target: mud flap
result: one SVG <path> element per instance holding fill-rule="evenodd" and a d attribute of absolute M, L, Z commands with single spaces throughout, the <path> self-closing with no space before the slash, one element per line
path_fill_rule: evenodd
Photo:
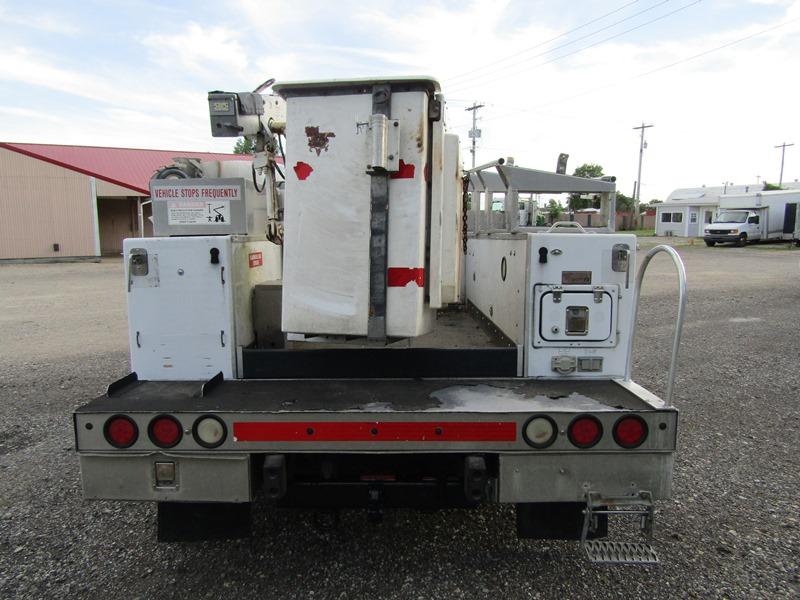
<path fill-rule="evenodd" d="M 158 502 L 158 542 L 190 542 L 212 540 L 248 538 L 251 534 L 251 503 L 204 503 Z"/>

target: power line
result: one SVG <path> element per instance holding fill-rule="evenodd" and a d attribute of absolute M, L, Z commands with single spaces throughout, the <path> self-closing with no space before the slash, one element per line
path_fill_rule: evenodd
<path fill-rule="evenodd" d="M 555 104 L 561 103 L 601 91 L 616 87 L 634 80 L 686 63 L 749 40 L 799 21 L 800 16 L 776 25 L 699 53 L 633 76 L 627 79 L 614 82 L 606 85 L 593 88 L 567 97 L 563 97 L 524 109 L 518 109 L 490 117 L 484 117 L 484 121 L 496 120 L 522 112 L 533 112 L 538 109 Z"/>
<path fill-rule="evenodd" d="M 518 56 L 562 38 L 566 36 L 616 13 L 638 2 L 640 0 L 634 0 L 614 10 L 600 16 L 572 29 L 566 31 L 554 37 L 500 59 L 494 61 L 475 68 L 442 81 L 446 82 L 452 81 L 466 77 L 473 76 L 476 71 L 480 71 Z M 630 16 L 628 19 L 632 18 L 655 7 L 655 6 Z"/>
<path fill-rule="evenodd" d="M 528 72 L 541 67 L 574 55 L 594 47 L 622 36 L 633 31 L 640 29 L 658 21 L 662 20 L 702 2 L 704 0 L 696 0 L 665 14 L 620 32 L 578 49 L 535 65 L 529 68 L 521 69 L 520 72 L 524 71 Z M 481 86 L 498 80 L 507 78 L 516 74 L 516 71 L 508 74 L 499 76 L 486 80 L 482 80 L 473 84 L 466 85 L 462 84 L 457 84 L 452 88 L 461 92 L 480 85 Z M 527 60 L 521 62 L 514 66 L 527 62 Z"/>

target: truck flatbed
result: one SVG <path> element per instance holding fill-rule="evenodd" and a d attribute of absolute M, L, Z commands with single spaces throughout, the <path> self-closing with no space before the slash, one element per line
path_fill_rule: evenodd
<path fill-rule="evenodd" d="M 132 381 L 109 394 L 101 395 L 75 411 L 79 414 L 115 411 L 128 413 L 157 411 L 306 413 L 311 412 L 351 412 L 374 413 L 409 412 L 476 413 L 520 412 L 585 412 L 611 410 L 651 410 L 659 406 L 657 398 L 636 385 L 615 380 L 578 381 L 570 380 L 538 380 L 509 378 L 443 379 L 234 380 L 220 382 L 209 389 L 197 381 Z"/>

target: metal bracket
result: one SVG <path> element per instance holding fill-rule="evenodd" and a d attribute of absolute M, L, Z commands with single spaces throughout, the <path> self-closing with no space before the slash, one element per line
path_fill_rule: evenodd
<path fill-rule="evenodd" d="M 367 334 L 368 340 L 379 341 L 386 341 L 386 310 L 388 253 L 389 173 L 385 170 L 369 171 L 371 177 L 370 228 L 370 251 L 369 312 Z M 391 98 L 391 86 L 387 84 L 379 84 L 372 87 L 372 116 L 381 115 L 387 120 L 390 116 Z"/>
<path fill-rule="evenodd" d="M 200 397 L 205 397 L 215 388 L 224 381 L 224 377 L 222 372 L 220 371 L 210 379 L 204 382 L 201 386 Z"/>
<path fill-rule="evenodd" d="M 396 173 L 400 167 L 399 121 L 390 119 L 385 114 L 373 114 L 370 118 L 369 128 L 371 133 L 371 140 L 370 163 L 365 171 L 369 174 Z"/>
<path fill-rule="evenodd" d="M 436 94 L 434 98 L 430 100 L 428 108 L 428 116 L 429 120 L 434 121 L 439 121 L 442 116 L 442 94 Z"/>
<path fill-rule="evenodd" d="M 598 304 L 602 303 L 603 299 L 604 291 L 605 291 L 603 286 L 594 286 L 593 289 L 593 294 L 594 302 Z"/>
<path fill-rule="evenodd" d="M 552 289 L 553 298 L 553 302 L 556 303 L 560 303 L 562 300 L 563 288 L 560 286 L 554 286 Z"/>

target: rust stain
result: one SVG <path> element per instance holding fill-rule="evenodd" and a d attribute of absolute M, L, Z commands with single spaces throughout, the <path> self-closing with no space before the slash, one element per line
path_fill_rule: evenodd
<path fill-rule="evenodd" d="M 329 139 L 335 137 L 334 132 L 320 132 L 319 126 L 307 126 L 305 129 L 305 133 L 308 139 L 308 144 L 310 151 L 315 151 L 318 157 L 323 150 L 327 152 L 329 148 Z"/>

